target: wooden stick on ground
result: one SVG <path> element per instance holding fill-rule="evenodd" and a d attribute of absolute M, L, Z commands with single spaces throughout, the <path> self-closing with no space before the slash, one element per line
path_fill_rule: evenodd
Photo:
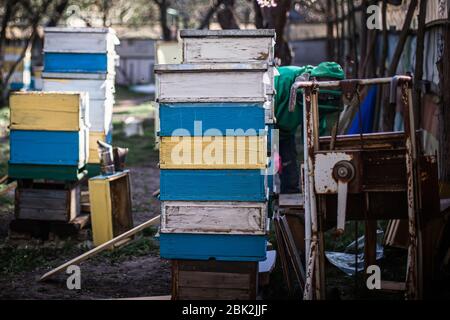
<path fill-rule="evenodd" d="M 86 260 L 102 251 L 111 247 L 115 244 L 149 227 L 159 223 L 160 219 L 160 214 L 150 220 L 110 240 L 79 256 L 67 262 L 43 275 L 38 281 L 44 281 L 50 277 L 65 270 L 68 267 Z"/>

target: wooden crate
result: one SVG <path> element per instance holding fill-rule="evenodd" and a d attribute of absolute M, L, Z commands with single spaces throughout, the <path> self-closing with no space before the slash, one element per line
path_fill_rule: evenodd
<path fill-rule="evenodd" d="M 67 166 L 74 166 L 81 169 L 86 163 L 89 155 L 88 144 L 88 129 L 83 129 L 79 131 L 41 131 L 19 130 L 12 130 L 10 133 L 10 164 L 36 165 Z"/>
<path fill-rule="evenodd" d="M 239 64 L 225 63 L 184 64 L 172 65 L 155 65 L 156 81 L 156 98 L 158 103 L 195 102 L 264 102 L 271 99 L 274 93 L 273 76 L 273 71 L 267 63 L 243 63 Z"/>
<path fill-rule="evenodd" d="M 109 176 L 99 176 L 89 179 L 89 190 L 91 210 L 91 215 L 94 244 L 97 246 L 129 230 L 133 227 L 131 196 L 131 187 L 129 171 L 125 171 Z"/>
<path fill-rule="evenodd" d="M 172 260 L 172 299 L 177 300 L 255 300 L 257 295 L 258 281 L 258 262 L 231 262 L 209 261 L 181 260 Z"/>
<path fill-rule="evenodd" d="M 16 219 L 27 220 L 54 221 L 68 222 L 74 219 L 80 215 L 80 185 L 77 183 L 71 183 L 67 184 L 61 183 L 37 183 L 20 181 L 15 193 L 15 215 Z"/>
<path fill-rule="evenodd" d="M 161 233 L 189 233 L 212 234 L 235 234 L 262 235 L 266 234 L 267 203 L 232 202 L 192 202 L 168 201 L 161 204 Z"/>
<path fill-rule="evenodd" d="M 62 131 L 79 131 L 89 126 L 89 111 L 88 96 L 86 93 L 78 92 L 16 92 L 11 94 L 10 99 L 10 108 L 11 112 L 10 121 L 10 130 L 29 130 Z"/>
<path fill-rule="evenodd" d="M 275 31 L 270 29 L 263 29 L 259 30 L 181 30 L 180 34 L 183 44 L 183 63 L 196 63 L 211 62 L 215 63 L 222 62 L 229 62 L 240 63 L 256 61 L 261 61 L 272 62 L 274 58 Z"/>
<path fill-rule="evenodd" d="M 160 170 L 160 199 L 163 201 L 235 201 L 258 202 L 265 202 L 267 199 L 267 176 L 263 175 L 261 170 Z"/>
<path fill-rule="evenodd" d="M 48 27 L 44 29 L 45 34 L 44 41 L 44 52 L 67 52 L 90 53 L 108 53 L 115 52 L 115 46 L 120 43 L 113 29 L 109 28 L 70 28 Z"/>

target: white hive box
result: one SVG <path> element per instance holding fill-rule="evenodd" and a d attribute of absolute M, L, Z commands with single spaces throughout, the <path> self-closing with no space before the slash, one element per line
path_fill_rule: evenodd
<path fill-rule="evenodd" d="M 205 63 L 210 62 L 214 63 L 237 62 L 255 62 L 259 61 L 272 63 L 274 58 L 275 31 L 271 29 L 262 29 L 258 30 L 181 30 L 180 34 L 183 44 L 183 63 Z"/>
<path fill-rule="evenodd" d="M 115 46 L 119 44 L 120 42 L 116 35 L 114 30 L 110 28 L 70 28 L 48 27 L 44 29 L 45 34 L 44 45 L 44 52 L 75 53 L 104 53 L 115 54 Z"/>
<path fill-rule="evenodd" d="M 274 93 L 273 78 L 273 70 L 265 63 L 258 62 L 256 63 L 218 63 L 159 65 L 155 65 L 156 81 L 156 94 L 157 102 L 162 103 L 191 102 L 259 102 L 263 103 L 268 100 L 271 100 Z"/>
<path fill-rule="evenodd" d="M 229 234 L 252 235 L 263 235 L 266 233 L 267 207 L 267 203 L 249 202 L 198 202 L 176 201 L 167 201 L 162 202 L 161 229 L 161 233 L 182 233 L 205 234 Z"/>
<path fill-rule="evenodd" d="M 108 99 L 112 100 L 114 96 L 115 89 L 114 82 L 112 79 L 99 80 L 95 79 L 69 79 L 47 78 L 47 74 L 43 81 L 43 91 L 85 91 L 89 93 L 90 100 L 101 100 Z"/>

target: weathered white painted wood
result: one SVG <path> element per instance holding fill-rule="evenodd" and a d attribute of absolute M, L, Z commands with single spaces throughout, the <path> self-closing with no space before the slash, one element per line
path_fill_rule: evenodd
<path fill-rule="evenodd" d="M 47 78 L 43 78 L 43 91 L 76 91 L 83 92 L 85 91 L 89 93 L 89 99 L 92 100 L 112 99 L 115 91 L 114 80 L 101 80 L 79 79 L 67 79 Z"/>
<path fill-rule="evenodd" d="M 220 37 L 183 38 L 183 63 L 226 62 L 244 62 L 261 61 L 272 62 L 274 58 L 274 39 L 269 37 L 265 38 L 239 37 Z"/>
<path fill-rule="evenodd" d="M 115 53 L 115 46 L 120 43 L 113 29 L 109 28 L 54 28 L 50 27 L 44 29 L 45 34 L 44 43 L 44 52 L 71 52 L 76 53 Z"/>
<path fill-rule="evenodd" d="M 224 30 L 190 29 L 185 29 L 180 31 L 180 38 L 185 39 L 185 38 L 194 37 L 232 37 L 236 38 L 249 37 L 270 37 L 275 38 L 275 29 L 248 29 L 238 30 L 240 29 Z"/>
<path fill-rule="evenodd" d="M 100 132 L 108 132 L 112 122 L 113 107 L 114 101 L 107 99 L 105 100 L 91 100 L 89 109 L 90 129 L 91 131 Z"/>
<path fill-rule="evenodd" d="M 162 203 L 161 228 L 161 233 L 191 233 L 214 234 L 237 234 L 262 235 L 266 233 L 265 229 L 267 214 L 267 203 L 232 202 L 195 202 L 173 201 L 167 201 Z"/>
<path fill-rule="evenodd" d="M 207 64 L 190 64 L 168 65 L 158 65 L 154 67 L 157 74 L 156 81 L 156 96 L 158 102 L 263 102 L 270 99 L 269 97 L 274 94 L 273 85 L 273 77 L 270 76 L 270 69 L 266 63 L 216 64 L 211 63 Z"/>

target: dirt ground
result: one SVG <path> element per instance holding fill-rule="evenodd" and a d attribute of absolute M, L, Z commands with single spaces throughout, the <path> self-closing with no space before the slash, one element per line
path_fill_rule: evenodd
<path fill-rule="evenodd" d="M 143 253 L 134 257 L 134 253 L 121 255 L 121 250 L 127 250 L 127 246 L 120 250 L 117 255 L 107 253 L 81 263 L 81 290 L 68 290 L 66 286 L 67 275 L 63 273 L 56 276 L 46 283 L 40 283 L 35 280 L 51 269 L 85 251 L 83 245 L 90 245 L 78 242 L 57 244 L 53 243 L 37 243 L 33 248 L 15 243 L 11 244 L 7 239 L 3 231 L 1 240 L 3 248 L 12 246 L 25 252 L 29 250 L 40 250 L 46 246 L 55 251 L 56 257 L 51 254 L 45 262 L 46 267 L 38 267 L 32 269 L 11 273 L 0 272 L 0 299 L 102 299 L 170 295 L 170 263 L 159 258 L 159 254 L 156 243 Z M 159 171 L 154 163 L 153 165 L 131 168 L 133 195 L 133 214 L 134 224 L 137 225 L 160 213 L 159 201 L 151 197 L 152 193 L 159 188 Z M 12 218 L 13 213 L 2 212 L 0 224 L 4 232 L 7 228 L 7 224 Z M 70 247 L 60 254 L 58 249 L 61 245 Z M 13 257 L 9 256 L 0 256 L 1 260 Z M 12 192 L 7 196 L 12 198 Z M 151 236 L 149 241 L 155 241 Z"/>

